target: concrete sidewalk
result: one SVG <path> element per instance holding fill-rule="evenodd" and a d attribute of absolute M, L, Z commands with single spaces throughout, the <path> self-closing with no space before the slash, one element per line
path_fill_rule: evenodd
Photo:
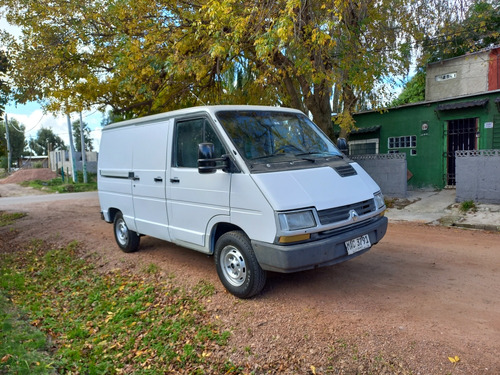
<path fill-rule="evenodd" d="M 500 205 L 476 203 L 476 210 L 471 210 L 464 212 L 460 211 L 461 204 L 455 202 L 456 192 L 454 189 L 445 189 L 437 191 L 420 190 L 412 191 L 408 191 L 408 197 L 405 199 L 388 199 L 389 204 L 394 206 L 387 209 L 386 214 L 390 221 L 409 221 L 437 225 L 455 226 L 500 232 Z"/>

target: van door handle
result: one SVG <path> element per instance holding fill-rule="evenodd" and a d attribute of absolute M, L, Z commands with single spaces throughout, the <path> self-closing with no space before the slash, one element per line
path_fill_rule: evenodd
<path fill-rule="evenodd" d="M 179 183 L 180 181 L 180 179 L 178 178 L 171 178 L 170 181 L 172 183 Z"/>
<path fill-rule="evenodd" d="M 156 182 L 161 182 L 164 180 L 160 177 L 155 177 L 154 180 Z"/>
<path fill-rule="evenodd" d="M 129 172 L 128 175 L 128 179 L 130 179 L 134 181 L 137 181 L 141 179 L 137 176 L 136 177 L 134 172 Z"/>

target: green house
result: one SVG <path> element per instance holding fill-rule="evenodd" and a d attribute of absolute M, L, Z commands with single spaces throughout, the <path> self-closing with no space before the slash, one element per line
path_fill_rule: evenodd
<path fill-rule="evenodd" d="M 383 112 L 377 111 L 360 112 L 354 115 L 357 129 L 351 132 L 348 141 L 350 155 L 400 153 L 406 153 L 408 173 L 408 186 L 415 188 L 442 188 L 455 185 L 455 150 L 479 150 L 500 149 L 500 63 L 499 54 L 500 48 L 496 47 L 471 56 L 465 56 L 427 65 L 426 101 L 393 108 Z"/>
<path fill-rule="evenodd" d="M 350 155 L 367 154 L 406 153 L 409 186 L 420 188 L 430 187 L 439 188 L 455 184 L 455 150 L 473 150 L 500 149 L 500 91 L 458 99 L 419 103 L 393 108 L 386 112 L 367 112 L 359 113 L 354 116 L 358 130 L 351 132 L 348 143 Z"/>

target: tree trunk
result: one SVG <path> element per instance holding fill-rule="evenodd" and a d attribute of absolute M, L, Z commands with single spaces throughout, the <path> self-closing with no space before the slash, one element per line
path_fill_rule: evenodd
<path fill-rule="evenodd" d="M 323 81 L 319 84 L 315 84 L 314 87 L 313 92 L 309 92 L 309 94 L 305 99 L 308 110 L 312 113 L 314 122 L 334 141 L 336 140 L 333 127 L 331 105 L 330 101 L 331 95 L 331 86 L 325 81 Z"/>

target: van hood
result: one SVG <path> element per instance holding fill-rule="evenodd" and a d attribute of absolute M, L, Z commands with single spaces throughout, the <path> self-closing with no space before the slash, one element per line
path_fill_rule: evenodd
<path fill-rule="evenodd" d="M 256 174 L 251 175 L 257 185 L 272 206 L 276 211 L 314 207 L 318 210 L 326 209 L 355 203 L 373 198 L 373 194 L 380 189 L 373 179 L 356 163 L 349 163 L 356 170 L 357 174 L 352 176 L 342 177 L 331 167 L 327 166 L 323 167 Z"/>

